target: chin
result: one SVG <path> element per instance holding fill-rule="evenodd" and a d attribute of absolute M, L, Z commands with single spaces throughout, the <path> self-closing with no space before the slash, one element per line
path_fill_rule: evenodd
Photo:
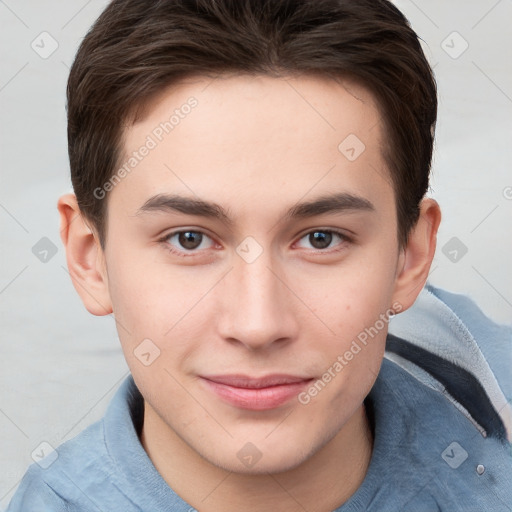
<path fill-rule="evenodd" d="M 224 470 L 238 474 L 251 475 L 255 475 L 276 474 L 285 472 L 295 469 L 303 463 L 312 455 L 313 449 L 308 452 L 304 452 L 304 443 L 293 444 L 284 440 L 279 447 L 267 443 L 267 447 L 262 443 L 252 443 L 248 441 L 234 447 L 233 444 L 225 448 L 222 453 L 214 453 L 211 458 L 204 454 L 200 454 L 212 464 Z M 230 454 L 234 453 L 234 457 Z"/>
<path fill-rule="evenodd" d="M 232 459 L 227 461 L 225 465 L 217 465 L 221 468 L 234 473 L 245 475 L 260 475 L 277 474 L 287 472 L 293 470 L 299 466 L 305 461 L 306 457 L 302 458 L 294 454 L 282 454 L 284 455 L 275 454 L 271 457 L 263 455 L 254 465 L 245 465 L 237 460 L 235 463 Z"/>

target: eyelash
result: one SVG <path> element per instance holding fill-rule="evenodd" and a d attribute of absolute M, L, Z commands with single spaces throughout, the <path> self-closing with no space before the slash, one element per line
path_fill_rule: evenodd
<path fill-rule="evenodd" d="M 211 239 L 207 234 L 199 230 L 189 229 L 182 229 L 167 234 L 158 240 L 164 247 L 167 250 L 172 254 L 181 257 L 192 257 L 197 256 L 200 251 L 196 250 L 182 251 L 177 250 L 169 244 L 168 240 L 174 236 L 183 233 L 189 232 L 201 234 Z M 341 240 L 338 249 L 313 249 L 312 252 L 330 254 L 338 252 L 344 249 L 346 244 L 349 244 L 353 242 L 352 238 L 346 235 L 344 232 L 333 229 L 319 229 L 311 230 L 304 234 L 298 239 L 299 241 L 313 233 L 321 232 L 322 233 L 327 233 L 338 236 Z"/>

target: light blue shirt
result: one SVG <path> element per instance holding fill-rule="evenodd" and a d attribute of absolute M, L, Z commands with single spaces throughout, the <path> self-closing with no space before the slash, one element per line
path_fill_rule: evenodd
<path fill-rule="evenodd" d="M 512 428 L 504 402 L 510 407 L 512 395 L 511 361 L 512 357 L 512 328 L 494 324 L 486 318 L 471 300 L 430 287 L 424 289 L 413 309 L 392 319 L 386 354 L 377 380 L 365 402 L 374 433 L 374 449 L 366 477 L 357 491 L 335 512 L 405 512 L 464 511 L 512 512 L 512 451 L 507 436 L 511 436 Z M 87 511 L 120 512 L 191 512 L 195 510 L 174 493 L 153 466 L 138 438 L 143 419 L 143 399 L 130 376 L 122 383 L 103 418 L 57 449 L 58 457 L 46 470 L 36 463 L 29 468 L 6 512 L 70 512 Z"/>

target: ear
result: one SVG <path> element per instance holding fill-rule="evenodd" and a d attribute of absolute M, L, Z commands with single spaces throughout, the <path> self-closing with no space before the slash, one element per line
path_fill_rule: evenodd
<path fill-rule="evenodd" d="M 434 199 L 423 199 L 420 205 L 420 215 L 417 223 L 410 233 L 407 245 L 402 251 L 399 257 L 393 301 L 402 305 L 400 312 L 404 311 L 412 305 L 425 285 L 436 249 L 437 233 L 441 219 L 441 212 L 438 204 Z"/>
<path fill-rule="evenodd" d="M 101 316 L 109 314 L 113 311 L 108 288 L 108 279 L 105 262 L 104 255 L 96 235 L 89 227 L 83 217 L 74 194 L 66 194 L 59 198 L 57 207 L 60 215 L 60 232 L 62 241 L 65 247 L 68 269 L 74 286 L 81 298 L 87 310 L 94 315 Z"/>

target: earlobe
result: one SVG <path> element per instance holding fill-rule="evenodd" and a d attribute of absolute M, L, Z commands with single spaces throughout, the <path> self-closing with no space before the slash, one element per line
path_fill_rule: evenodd
<path fill-rule="evenodd" d="M 401 311 L 408 309 L 414 302 L 426 283 L 436 248 L 437 233 L 441 219 L 441 213 L 439 205 L 434 199 L 422 199 L 420 206 L 420 215 L 417 223 L 410 233 L 407 245 L 400 257 L 395 284 L 395 288 L 393 296 L 393 301 L 402 305 Z"/>
<path fill-rule="evenodd" d="M 68 269 L 74 286 L 81 298 L 86 308 L 91 314 L 99 316 L 110 314 L 113 310 L 109 293 L 106 269 L 104 263 L 104 255 L 96 236 L 85 221 L 80 211 L 75 194 L 65 194 L 59 198 L 57 207 L 60 215 L 60 229 L 61 239 L 65 247 Z"/>

